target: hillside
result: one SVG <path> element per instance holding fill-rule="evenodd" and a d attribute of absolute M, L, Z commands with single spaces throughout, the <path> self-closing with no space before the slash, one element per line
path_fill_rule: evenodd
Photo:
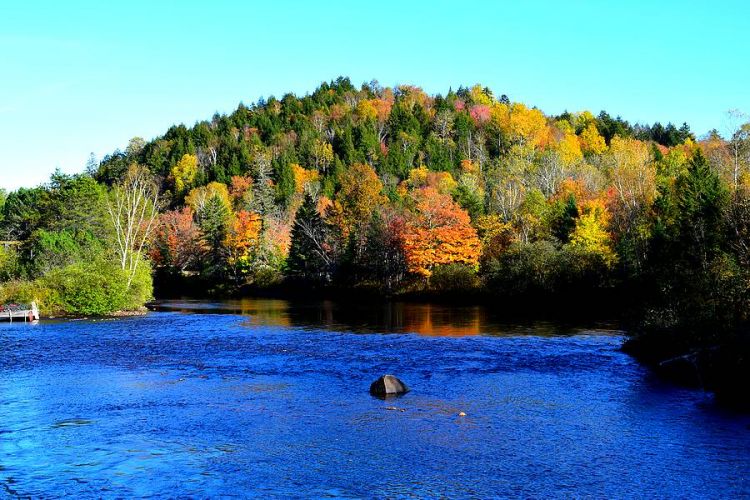
<path fill-rule="evenodd" d="M 684 169 L 696 145 L 688 126 L 634 125 L 603 112 L 595 116 L 587 111 L 551 117 L 479 85 L 430 97 L 417 87 L 382 88 L 375 82 L 355 88 L 347 78 L 340 78 L 303 97 L 268 98 L 248 107 L 242 104 L 231 115 L 217 115 L 190 128 L 179 124 L 151 142 L 133 139 L 125 151 L 106 156 L 96 169 L 95 178 L 109 186 L 121 178 L 132 163 L 147 166 L 161 186 L 166 214 L 150 254 L 163 275 L 197 274 L 230 287 L 290 277 L 320 282 L 383 287 L 388 290 L 432 286 L 470 285 L 480 264 L 487 279 L 505 280 L 508 272 L 521 274 L 510 283 L 497 283 L 495 289 L 514 288 L 513 292 L 552 291 L 563 286 L 608 286 L 610 270 L 617 268 L 628 273 L 642 267 L 643 226 L 659 187 Z M 533 278 L 522 269 L 505 269 L 509 254 L 518 265 L 531 265 L 526 249 L 534 247 L 533 258 L 549 259 L 561 268 Z M 299 212 L 310 219 L 306 229 L 313 248 L 293 244 L 293 230 L 302 231 L 297 214 L 307 195 L 317 209 Z M 296 250 L 312 253 L 300 258 Z"/>

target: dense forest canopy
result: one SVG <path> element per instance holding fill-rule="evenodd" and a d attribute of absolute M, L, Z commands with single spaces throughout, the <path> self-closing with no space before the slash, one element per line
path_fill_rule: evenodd
<path fill-rule="evenodd" d="M 708 318 L 721 317 L 724 325 L 736 325 L 747 294 L 747 194 L 750 183 L 750 125 L 736 112 L 735 128 L 723 137 L 715 131 L 698 140 L 686 125 L 636 125 L 602 111 L 597 116 L 587 111 L 550 116 L 477 84 L 433 97 L 415 86 L 381 87 L 376 81 L 356 87 L 346 78 L 339 78 L 304 96 L 271 97 L 188 127 L 178 124 L 150 142 L 137 138 L 99 162 L 92 158 L 82 175 L 55 174 L 48 185 L 1 195 L 3 239 L 23 242 L 3 250 L 2 279 L 16 285 L 104 255 L 126 272 L 122 250 L 118 255 L 112 196 L 136 170 L 161 193 L 152 203 L 160 212 L 148 225 L 144 242 L 130 258 L 153 270 L 158 284 L 193 278 L 218 291 L 295 282 L 397 293 L 407 291 L 481 290 L 506 296 L 552 296 L 574 291 L 635 287 L 651 301 L 650 317 L 674 325 L 698 302 Z"/>

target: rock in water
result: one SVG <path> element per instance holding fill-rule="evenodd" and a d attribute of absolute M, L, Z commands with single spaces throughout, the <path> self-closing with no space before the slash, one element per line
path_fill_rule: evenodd
<path fill-rule="evenodd" d="M 377 396 L 386 396 L 402 394 L 408 392 L 408 387 L 403 382 L 393 375 L 384 375 L 371 384 L 370 389 L 370 393 Z"/>

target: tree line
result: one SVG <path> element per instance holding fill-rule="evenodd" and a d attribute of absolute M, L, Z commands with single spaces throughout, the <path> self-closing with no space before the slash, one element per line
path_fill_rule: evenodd
<path fill-rule="evenodd" d="M 120 243 L 111 232 L 113 194 L 134 171 L 142 172 L 160 192 L 151 205 L 159 208 L 136 258 L 153 271 L 157 285 L 198 280 L 203 288 L 226 294 L 245 287 L 286 286 L 292 282 L 384 293 L 474 291 L 509 297 L 560 297 L 588 291 L 625 290 L 649 299 L 642 312 L 644 323 L 672 329 L 685 325 L 696 331 L 718 318 L 727 332 L 743 321 L 747 296 L 746 213 L 750 160 L 750 127 L 743 115 L 732 113 L 732 128 L 697 139 L 687 126 L 633 124 L 605 113 L 575 112 L 552 117 L 480 85 L 431 96 L 415 86 L 382 87 L 375 81 L 356 87 L 341 77 L 304 96 L 271 97 L 188 127 L 178 124 L 151 141 L 132 139 L 125 150 L 89 162 L 86 173 L 76 176 L 55 175 L 48 185 L 5 195 L 1 227 L 5 238 L 23 242 L 17 251 L 4 251 L 3 280 L 15 283 L 47 274 L 76 262 L 91 262 L 89 251 L 114 252 Z M 699 304 L 703 321 L 687 321 L 688 311 Z"/>

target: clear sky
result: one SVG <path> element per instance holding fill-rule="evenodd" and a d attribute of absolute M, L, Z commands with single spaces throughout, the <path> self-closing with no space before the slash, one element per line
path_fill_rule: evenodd
<path fill-rule="evenodd" d="M 42 183 L 56 167 L 71 173 L 81 171 L 91 151 L 98 157 L 124 146 L 133 135 L 152 139 L 173 124 L 211 118 L 214 112 L 231 112 L 241 100 L 248 104 L 262 96 L 309 93 L 322 81 L 348 75 L 356 85 L 376 78 L 383 85 L 416 84 L 433 93 L 479 82 L 515 100 L 537 106 L 547 113 L 602 109 L 633 122 L 688 122 L 697 135 L 724 125 L 724 112 L 733 107 L 750 113 L 750 1 L 509 2 L 362 2 L 358 7 L 347 1 L 307 2 L 184 1 L 0 1 L 0 186 L 11 189 Z"/>

